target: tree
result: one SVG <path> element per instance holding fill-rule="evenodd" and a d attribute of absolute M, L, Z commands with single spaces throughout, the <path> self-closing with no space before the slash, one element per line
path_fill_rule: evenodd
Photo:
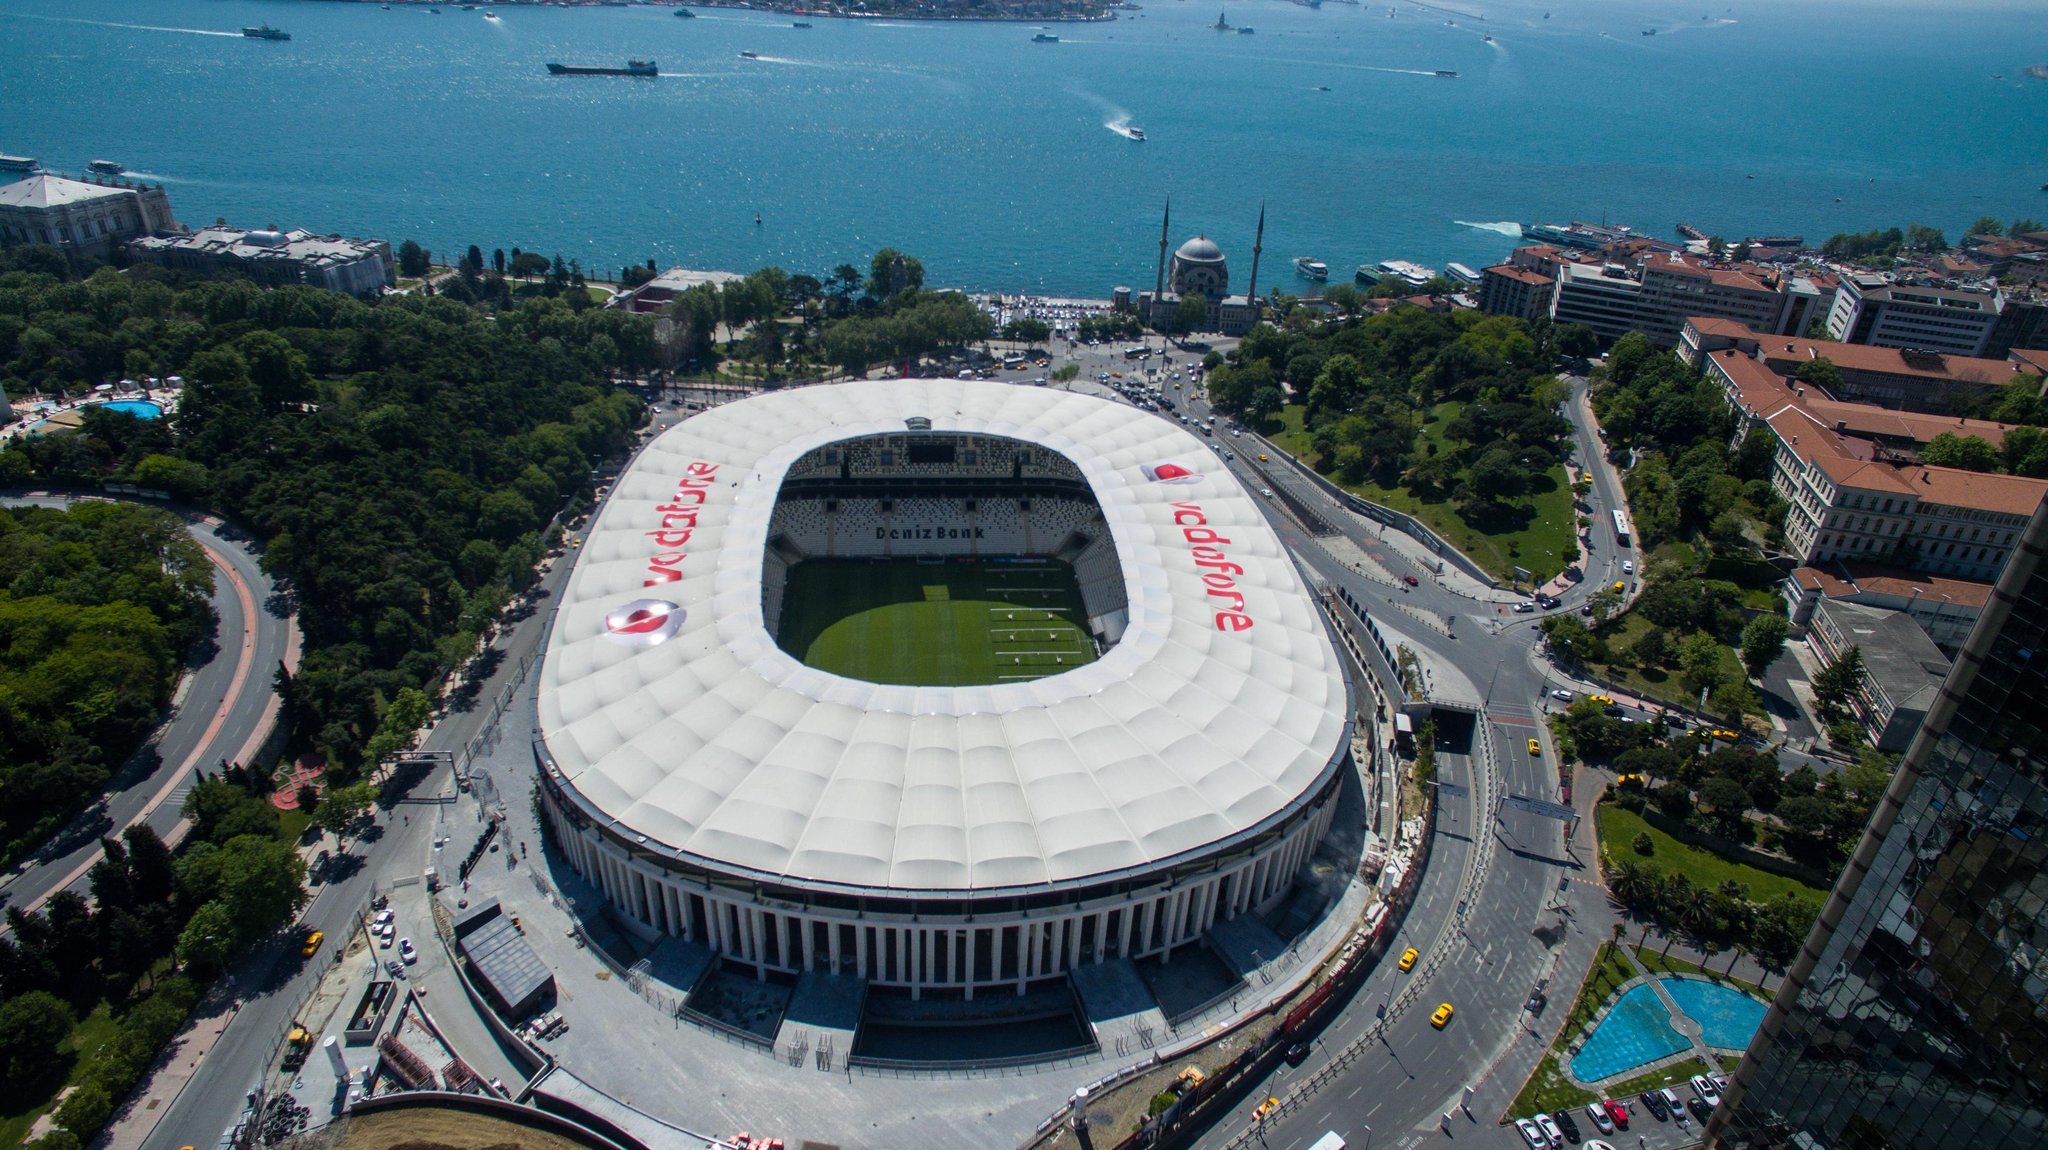
<path fill-rule="evenodd" d="M 1912 250 L 1927 253 L 1936 253 L 1946 250 L 1948 246 L 1943 232 L 1939 229 L 1917 224 L 1910 224 L 1906 230 L 1907 246 Z"/>
<path fill-rule="evenodd" d="M 400 274 L 409 278 L 418 278 L 426 275 L 430 269 L 431 253 L 413 240 L 407 239 L 401 243 L 397 256 Z"/>
<path fill-rule="evenodd" d="M 1668 638 L 1664 629 L 1652 626 L 1632 643 L 1631 652 L 1638 665 L 1646 670 L 1662 666 L 1670 654 Z"/>
<path fill-rule="evenodd" d="M 6 1068 L 8 1078 L 15 1081 L 40 1081 L 49 1071 L 60 1044 L 75 1026 L 76 1020 L 71 1007 L 48 991 L 34 990 L 0 1004 L 0 1067 Z"/>
<path fill-rule="evenodd" d="M 1713 235 L 1708 238 L 1707 247 L 1710 254 L 1717 257 L 1724 256 L 1728 250 L 1728 245 L 1721 235 Z"/>
<path fill-rule="evenodd" d="M 1697 632 L 1688 635 L 1679 642 L 1678 657 L 1682 674 L 1694 691 L 1710 692 L 1725 681 L 1725 671 L 1722 662 L 1722 654 L 1725 649 L 1719 639 L 1711 634 Z"/>
<path fill-rule="evenodd" d="M 2048 226 L 2044 226 L 2040 221 L 2031 218 L 2023 217 L 2013 221 L 2007 228 L 2007 235 L 2015 237 L 2019 237 L 2048 230 Z"/>
<path fill-rule="evenodd" d="M 1972 236 L 2001 237 L 2005 231 L 2003 224 L 1995 217 L 1985 216 L 1980 218 L 1967 229 L 1965 235 Z"/>
<path fill-rule="evenodd" d="M 1817 702 L 1821 704 L 1823 718 L 1837 717 L 1861 688 L 1864 670 L 1859 647 L 1851 646 L 1839 654 L 1815 676 L 1811 684 Z"/>
<path fill-rule="evenodd" d="M 1981 472 L 1997 471 L 1999 460 L 1999 449 L 1983 438 L 1976 436 L 1960 436 L 1950 432 L 1942 432 L 1934 437 L 1921 451 L 1922 460 L 1927 464 Z"/>
<path fill-rule="evenodd" d="M 468 246 L 463 265 L 473 273 L 481 273 L 483 266 L 483 259 L 481 251 L 478 245 L 473 244 Z"/>
<path fill-rule="evenodd" d="M 1766 670 L 1781 654 L 1790 629 L 1785 617 L 1775 612 L 1758 616 L 1745 626 L 1742 635 L 1740 657 L 1747 675 L 1753 679 L 1760 679 Z"/>
<path fill-rule="evenodd" d="M 377 797 L 376 785 L 367 781 L 353 785 L 330 788 L 321 803 L 321 819 L 326 826 L 335 831 L 337 837 L 346 837 L 360 818 L 371 810 Z"/>
<path fill-rule="evenodd" d="M 206 978 L 224 968 L 234 949 L 236 931 L 233 916 L 225 904 L 218 901 L 209 901 L 200 906 L 188 921 L 177 942 L 176 951 L 178 961 Z"/>
<path fill-rule="evenodd" d="M 500 275 L 506 274 L 507 266 L 506 251 L 502 248 L 494 248 L 492 256 L 492 267 Z"/>
<path fill-rule="evenodd" d="M 2037 427 L 2018 426 L 2008 428 L 2000 448 L 2001 460 L 2005 469 L 2012 474 L 2034 478 L 2048 477 L 2048 433 Z"/>
<path fill-rule="evenodd" d="M 1207 299 L 1202 293 L 1194 292 L 1183 297 L 1176 306 L 1173 313 L 1173 330 L 1178 333 L 1186 333 L 1200 331 L 1207 327 L 1209 312 Z"/>
<path fill-rule="evenodd" d="M 1554 339 L 1558 353 L 1569 358 L 1581 359 L 1591 356 L 1599 347 L 1598 335 L 1585 325 L 1576 323 L 1558 324 L 1554 329 Z"/>
<path fill-rule="evenodd" d="M 63 1128 L 82 1139 L 91 1137 L 101 1130 L 111 1116 L 114 1108 L 114 1101 L 105 1085 L 98 1081 L 90 1079 L 78 1084 L 56 1113 L 56 1120 Z"/>
<path fill-rule="evenodd" d="M 1252 394 L 1246 408 L 1246 413 L 1256 424 L 1280 412 L 1284 406 L 1284 397 L 1277 387 L 1268 386 L 1260 388 Z"/>
<path fill-rule="evenodd" d="M 1741 828 L 1742 821 L 1749 804 L 1749 793 L 1739 782 L 1724 775 L 1716 775 L 1706 780 L 1700 791 L 1700 798 L 1713 812 L 1715 828 L 1725 837 L 1735 838 Z"/>

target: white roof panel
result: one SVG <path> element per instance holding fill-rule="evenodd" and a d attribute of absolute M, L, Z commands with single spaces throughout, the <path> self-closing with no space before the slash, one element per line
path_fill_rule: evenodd
<path fill-rule="evenodd" d="M 812 387 L 770 393 L 696 415 L 646 445 L 601 509 L 562 593 L 538 683 L 544 746 L 583 803 L 624 832 L 699 861 L 805 884 L 971 892 L 1070 882 L 1183 856 L 1258 829 L 1308 795 L 1343 748 L 1344 696 L 1340 665 L 1300 579 L 1259 505 L 1199 441 L 1175 424 L 1119 404 L 1045 389 L 972 381 L 911 380 Z M 1123 566 L 1130 622 L 1120 642 L 1095 663 L 1034 681 L 955 689 L 862 683 L 804 666 L 778 648 L 764 626 L 760 590 L 766 534 L 784 473 L 806 451 L 861 435 L 902 433 L 910 416 L 929 418 L 933 431 L 1004 435 L 1056 450 L 1076 465 L 1097 496 Z M 1147 466 L 1173 462 L 1202 473 L 1170 482 L 1150 479 Z"/>

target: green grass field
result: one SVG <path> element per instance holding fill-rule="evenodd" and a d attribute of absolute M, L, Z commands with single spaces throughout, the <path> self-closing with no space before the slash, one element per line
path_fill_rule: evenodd
<path fill-rule="evenodd" d="M 777 640 L 781 648 L 811 667 L 870 682 L 925 686 L 957 686 L 1026 681 L 1070 670 L 1095 659 L 1076 580 L 1069 565 L 1055 560 L 1018 563 L 809 560 L 790 571 Z"/>

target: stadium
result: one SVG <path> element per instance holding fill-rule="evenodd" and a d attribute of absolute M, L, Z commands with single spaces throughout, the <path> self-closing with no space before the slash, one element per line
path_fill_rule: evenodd
<path fill-rule="evenodd" d="M 1225 919 L 1278 906 L 1330 824 L 1351 744 L 1350 684 L 1317 602 L 1258 505 L 1201 440 L 1169 420 L 1089 396 L 989 382 L 902 380 L 815 386 L 763 394 L 695 415 L 651 441 L 616 482 L 570 572 L 543 651 L 535 742 L 543 812 L 560 859 L 601 890 L 637 934 L 681 937 L 760 977 L 828 972 L 917 993 L 1017 992 L 1093 961 L 1170 955 Z"/>

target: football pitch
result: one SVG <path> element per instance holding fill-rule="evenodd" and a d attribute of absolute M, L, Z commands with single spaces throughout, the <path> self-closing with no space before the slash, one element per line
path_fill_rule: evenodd
<path fill-rule="evenodd" d="M 777 641 L 781 648 L 811 667 L 870 682 L 922 686 L 957 686 L 1026 681 L 1070 670 L 1096 658 L 1072 568 L 1060 561 L 919 563 L 914 561 L 808 560 L 790 571 Z"/>

